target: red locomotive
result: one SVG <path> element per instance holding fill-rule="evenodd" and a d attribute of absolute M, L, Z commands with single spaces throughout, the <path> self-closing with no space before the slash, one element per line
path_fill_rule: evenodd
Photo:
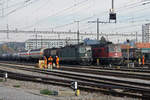
<path fill-rule="evenodd" d="M 92 46 L 92 52 L 93 62 L 96 63 L 98 58 L 100 60 L 98 61 L 102 64 L 117 64 L 121 63 L 122 59 L 122 54 L 120 45 L 114 44 L 101 44 L 103 45 L 100 44 Z"/>

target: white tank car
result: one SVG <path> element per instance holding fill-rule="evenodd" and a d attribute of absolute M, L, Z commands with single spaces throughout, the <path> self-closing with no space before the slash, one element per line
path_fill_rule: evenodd
<path fill-rule="evenodd" d="M 33 59 L 42 59 L 44 56 L 44 50 L 47 48 L 43 48 L 41 49 L 30 50 L 29 53 L 29 57 Z"/>
<path fill-rule="evenodd" d="M 41 48 L 43 49 L 39 49 L 31 50 L 29 52 L 29 57 L 33 59 L 43 59 L 44 55 L 45 56 L 47 57 L 56 55 L 57 51 L 56 50 L 58 49 L 48 48 Z"/>
<path fill-rule="evenodd" d="M 23 50 L 25 51 L 22 51 L 18 53 L 19 57 L 19 59 L 29 59 L 29 52 L 31 51 L 27 50 Z"/>
<path fill-rule="evenodd" d="M 49 48 L 41 48 L 43 49 L 39 49 L 29 50 L 23 51 L 19 53 L 19 59 L 26 60 L 30 60 L 34 61 L 35 60 L 36 61 L 40 59 L 43 59 L 45 55 L 48 59 L 49 56 L 55 56 L 57 52 L 57 49 Z"/>

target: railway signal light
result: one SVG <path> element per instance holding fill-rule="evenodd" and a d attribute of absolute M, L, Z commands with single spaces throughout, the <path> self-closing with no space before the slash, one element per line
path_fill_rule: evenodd
<path fill-rule="evenodd" d="M 110 9 L 109 18 L 109 23 L 111 21 L 115 21 L 116 24 L 116 13 L 114 11 L 114 0 L 112 0 L 112 8 Z"/>
<path fill-rule="evenodd" d="M 109 20 L 116 20 L 116 13 L 109 13 Z"/>

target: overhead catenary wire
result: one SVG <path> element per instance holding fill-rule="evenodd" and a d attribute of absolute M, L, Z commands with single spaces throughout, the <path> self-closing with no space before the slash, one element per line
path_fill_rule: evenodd
<path fill-rule="evenodd" d="M 64 24 L 64 25 L 58 25 L 51 28 L 58 29 L 59 28 L 67 27 L 74 24 L 73 21 L 70 21 L 70 22 L 68 21 L 67 23 Z M 87 16 L 87 18 L 80 19 L 82 24 L 82 21 L 85 22 L 84 24 L 86 24 L 86 22 L 88 19 L 94 18 L 101 15 L 100 14 L 96 14 L 91 16 Z M 122 8 L 122 10 L 125 10 L 125 8 Z M 109 12 L 107 11 L 105 12 L 104 14 L 106 14 L 106 12 Z M 133 5 L 129 7 L 132 7 Z M 137 7 L 140 7 L 140 6 L 137 6 Z M 82 29 L 82 27 L 81 28 Z M 135 5 L 134 5 L 135 6 Z M 62 13 L 61 13 L 62 14 Z M 84 28 L 84 27 L 83 28 Z"/>
<path fill-rule="evenodd" d="M 124 22 L 127 21 L 126 19 Z M 108 27 L 107 30 L 109 29 Z M 136 21 L 138 21 L 137 19 Z M 141 10 L 141 9 L 140 8 L 140 10 Z M 138 10 L 137 9 L 137 11 L 138 11 Z M 139 18 L 140 18 L 140 17 L 139 16 Z M 132 27 L 132 26 L 131 25 L 131 27 Z"/>
<path fill-rule="evenodd" d="M 49 18 L 58 16 L 58 15 L 62 14 L 62 13 L 72 9 L 75 7 L 77 7 L 83 4 L 88 1 L 90 0 L 84 0 L 82 1 L 81 1 L 76 4 L 74 4 L 66 8 L 64 8 L 61 10 L 56 12 L 56 13 L 49 15 L 46 17 L 38 21 L 32 25 L 26 26 L 21 28 L 21 29 L 25 29 L 30 27 L 34 27 L 34 25 L 39 24 L 45 20 L 49 19 Z M 65 23 L 64 27 L 66 25 Z M 56 25 L 56 27 L 57 27 L 57 26 Z"/>
<path fill-rule="evenodd" d="M 5 15 L 4 17 L 8 16 L 13 13 L 17 11 L 22 9 L 23 8 L 28 6 L 34 3 L 35 2 L 40 1 L 38 0 L 25 0 L 23 4 L 16 8 L 12 10 L 6 14 Z"/>
<path fill-rule="evenodd" d="M 41 19 L 43 20 L 40 20 L 33 25 L 26 26 L 22 28 L 22 29 L 26 28 L 25 29 L 30 27 L 34 27 L 35 24 L 40 24 L 40 22 L 41 22 L 45 19 Z M 96 16 L 96 15 L 100 15 L 98 14 L 93 15 L 91 16 L 80 20 L 80 22 L 85 21 Z M 140 3 L 142 2 L 136 2 L 138 3 L 129 4 L 124 7 L 119 7 L 119 9 L 128 7 L 129 5 L 130 7 L 136 4 Z M 62 25 L 57 25 L 59 26 L 63 27 L 62 26 L 66 27 L 66 25 L 69 26 L 69 25 L 70 24 L 65 23 L 67 24 Z M 56 14 L 57 16 L 57 11 L 54 15 L 48 16 L 49 18 L 54 16 Z M 64 9 L 61 11 L 60 12 L 61 14 L 63 10 L 67 10 L 68 9 Z M 54 26 L 53 29 L 55 28 L 59 28 L 56 26 Z M 79 3 L 80 5 L 80 1 L 77 5 L 76 3 L 76 7 Z M 105 13 L 109 11 L 104 11 L 106 12 L 102 12 Z M 68 23 L 71 23 L 70 26 L 71 25 L 73 24 L 71 22 Z M 87 1 L 85 0 L 86 1 L 81 1 L 83 2 Z M 58 12 L 59 14 L 59 11 Z"/>
<path fill-rule="evenodd" d="M 142 2 L 138 2 L 133 4 L 130 4 L 131 5 L 125 6 L 125 7 L 119 7 L 119 10 L 116 11 L 121 11 L 121 10 L 124 10 L 122 8 L 130 8 L 133 7 L 134 4 L 134 7 L 140 6 L 141 4 L 138 3 L 142 3 Z M 96 16 L 96 15 L 94 15 L 80 20 L 80 22 L 85 21 Z M 106 11 L 102 13 L 105 13 L 109 11 Z M 135 6 L 135 4 L 137 5 Z M 65 24 L 64 27 L 65 27 Z M 130 6 L 128 7 L 128 6 Z M 138 5 L 137 4 L 138 4 Z M 97 15 L 98 15 L 98 14 Z"/>

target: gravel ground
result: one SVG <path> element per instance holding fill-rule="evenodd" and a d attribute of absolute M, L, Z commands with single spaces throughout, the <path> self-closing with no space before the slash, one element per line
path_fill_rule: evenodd
<path fill-rule="evenodd" d="M 72 79 L 59 77 L 57 76 L 44 74 L 36 72 L 33 72 L 22 70 L 11 68 L 0 66 L 0 69 L 5 70 L 6 70 L 16 73 L 17 72 L 18 73 L 25 74 L 29 75 L 40 76 L 48 78 L 54 78 L 61 79 L 65 79 L 73 81 L 75 80 Z M 25 67 L 25 66 L 24 65 L 24 67 Z M 9 75 L 8 74 L 8 76 L 9 76 Z"/>
<path fill-rule="evenodd" d="M 28 82 L 19 81 L 15 80 L 8 79 L 7 82 L 0 82 L 0 87 L 2 86 L 3 88 L 3 86 L 9 89 L 17 91 L 20 91 L 24 93 L 22 97 L 22 95 L 21 94 L 18 100 L 24 100 L 25 99 L 19 99 L 24 97 L 25 96 L 30 96 L 28 95 L 31 94 L 33 95 L 29 98 L 26 98 L 25 100 L 48 100 L 46 99 L 49 98 L 49 100 L 139 100 L 141 99 L 137 99 L 125 97 L 115 97 L 107 95 L 106 95 L 99 93 L 90 93 L 82 91 L 80 92 L 80 96 L 76 97 L 78 96 L 47 96 L 40 94 L 40 90 L 44 89 L 48 89 L 54 91 L 62 91 L 60 90 L 67 91 L 71 91 L 73 90 L 67 87 L 64 87 L 52 85 L 46 85 L 38 83 Z M 10 91 L 9 94 L 11 95 L 6 96 L 2 98 L 1 98 L 6 91 L 2 92 L 1 90 L 0 95 L 0 100 L 2 99 L 3 100 L 14 100 L 9 97 L 16 95 L 17 92 L 13 92 L 12 95 Z M 14 85 L 18 85 L 20 86 L 19 88 L 15 88 L 14 86 Z M 38 97 L 34 97 L 34 95 L 36 96 Z M 35 98 L 40 97 L 37 99 Z M 41 98 L 43 97 L 44 99 Z M 29 94 L 27 94 L 28 92 Z M 40 98 L 42 99 L 39 99 Z"/>
<path fill-rule="evenodd" d="M 1 89 L 0 94 L 0 100 L 57 100 L 52 98 L 51 98 L 44 96 L 36 95 L 25 91 L 21 89 L 17 89 L 9 87 L 0 86 L 0 91 Z"/>
<path fill-rule="evenodd" d="M 50 85 L 46 85 L 38 83 L 29 82 L 19 81 L 8 79 L 8 81 L 6 82 L 0 82 L 0 86 L 5 86 L 7 88 L 16 89 L 18 91 L 24 91 L 24 95 L 25 93 L 29 93 L 35 95 L 47 97 L 53 100 L 138 100 L 140 99 L 136 99 L 124 97 L 116 97 L 105 95 L 98 93 L 89 93 L 81 91 L 81 95 L 77 97 L 78 96 L 48 96 L 42 95 L 40 94 L 40 90 L 47 89 L 51 90 L 52 91 L 72 91 L 72 89 L 66 87 L 66 88 L 60 86 Z M 51 77 L 60 78 L 60 77 L 49 75 L 41 74 L 39 73 L 26 71 L 20 70 L 9 68 L 0 67 L 0 68 L 14 72 L 22 73 L 27 74 L 41 76 L 47 77 Z M 35 98 L 36 99 L 30 98 L 26 99 L 29 100 L 38 100 Z M 19 88 L 15 88 L 14 85 L 18 85 L 20 86 Z M 13 100 L 11 99 L 3 99 L 6 100 Z M 1 97 L 1 93 L 3 92 L 0 92 L 0 97 Z M 66 79 L 68 78 L 64 78 L 62 79 Z M 44 99 L 44 100 L 48 100 L 46 99 L 48 98 Z M 43 99 L 38 99 L 41 100 Z M 24 65 L 23 67 L 25 67 Z M 12 95 L 14 95 L 13 93 Z M 20 100 L 22 100 L 21 98 Z M 1 100 L 1 98 L 0 99 Z"/>

